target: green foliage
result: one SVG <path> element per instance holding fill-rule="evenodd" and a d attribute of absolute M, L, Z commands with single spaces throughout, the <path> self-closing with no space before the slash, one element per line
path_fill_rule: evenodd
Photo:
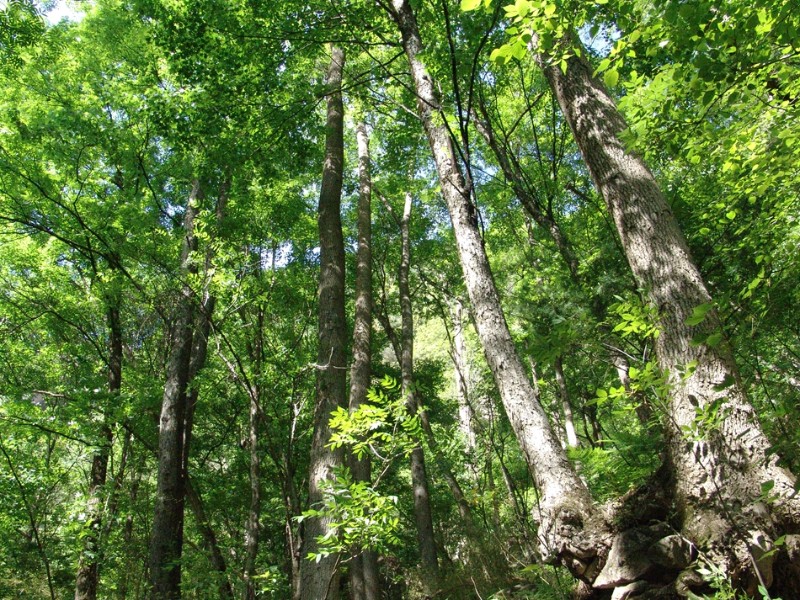
<path fill-rule="evenodd" d="M 645 482 L 659 466 L 659 449 L 663 443 L 661 436 L 649 431 L 635 430 L 614 432 L 595 446 L 578 447 L 569 450 L 570 457 L 580 465 L 580 471 L 594 497 L 601 503 L 621 496 Z"/>
<path fill-rule="evenodd" d="M 365 482 L 352 480 L 348 468 L 338 468 L 332 479 L 327 480 L 323 485 L 321 506 L 307 510 L 296 520 L 301 521 L 306 518 L 317 517 L 325 519 L 328 526 L 328 532 L 317 539 L 319 552 L 308 554 L 307 560 L 318 561 L 331 554 L 358 555 L 364 550 L 371 549 L 383 554 L 391 553 L 401 542 L 399 535 L 400 525 L 400 514 L 397 506 L 398 500 L 396 496 L 379 494 L 373 486 Z"/>
<path fill-rule="evenodd" d="M 359 458 L 363 458 L 369 454 L 387 464 L 399 456 L 407 457 L 421 443 L 422 429 L 418 415 L 410 413 L 398 382 L 386 374 L 377 387 L 370 388 L 367 395 L 368 402 L 361 405 L 354 411 L 350 412 L 341 407 L 332 413 L 329 425 L 332 431 L 329 447 L 333 449 L 345 446 Z"/>
<path fill-rule="evenodd" d="M 626 300 L 621 297 L 617 296 L 618 301 L 609 307 L 609 312 L 616 315 L 619 320 L 612 331 L 621 333 L 623 338 L 632 335 L 644 339 L 650 338 L 655 339 L 659 336 L 657 309 L 650 305 L 644 305 L 640 302 L 635 300 Z"/>

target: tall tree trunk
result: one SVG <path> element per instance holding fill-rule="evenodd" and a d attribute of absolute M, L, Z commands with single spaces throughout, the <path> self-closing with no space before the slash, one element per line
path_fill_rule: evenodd
<path fill-rule="evenodd" d="M 401 228 L 401 257 L 398 278 L 398 284 L 401 308 L 401 355 L 402 389 L 409 412 L 416 415 L 419 408 L 417 394 L 414 386 L 413 363 L 413 344 L 414 340 L 412 303 L 410 289 L 410 224 L 412 204 L 412 196 L 408 191 L 405 196 L 404 208 L 400 224 Z M 426 583 L 430 592 L 435 592 L 438 586 L 438 563 L 424 452 L 422 446 L 418 445 L 411 453 L 411 476 L 414 501 L 414 510 L 421 564 L 426 574 Z"/>
<path fill-rule="evenodd" d="M 341 89 L 344 54 L 342 49 L 332 46 L 330 63 L 327 73 L 327 117 L 325 158 L 319 204 L 320 263 L 317 385 L 314 415 L 314 428 L 309 469 L 309 504 L 316 508 L 322 500 L 322 486 L 324 481 L 333 477 L 333 469 L 343 463 L 342 451 L 325 448 L 330 437 L 329 418 L 332 411 L 346 403 L 346 335 L 344 281 L 345 262 L 340 210 L 344 158 L 343 143 L 343 106 Z M 328 520 L 324 517 L 314 517 L 304 521 L 304 530 L 301 554 L 300 579 L 301 599 L 306 600 L 335 599 L 338 595 L 338 555 L 331 554 L 317 562 L 306 560 L 307 555 L 318 551 L 317 537 L 328 533 Z"/>
<path fill-rule="evenodd" d="M 551 428 L 546 415 L 528 379 L 523 365 L 517 353 L 506 322 L 479 229 L 476 207 L 472 204 L 447 127 L 441 114 L 441 107 L 433 81 L 419 55 L 423 47 L 414 15 L 407 0 L 392 0 L 392 15 L 401 32 L 404 47 L 417 95 L 417 110 L 423 124 L 436 164 L 443 193 L 452 221 L 460 260 L 478 334 L 509 419 L 536 483 L 539 495 L 540 536 L 543 554 L 552 557 L 571 537 L 568 532 L 581 528 L 596 513 L 587 489 L 572 467 Z"/>
<path fill-rule="evenodd" d="M 88 521 L 86 525 L 88 530 L 84 539 L 84 547 L 80 557 L 76 581 L 75 600 L 95 600 L 97 596 L 99 577 L 99 566 L 103 504 L 103 490 L 106 483 L 109 455 L 113 439 L 110 419 L 107 414 L 104 418 L 101 433 L 102 442 L 94 454 L 92 463 L 87 508 Z M 116 294 L 107 299 L 107 319 L 109 335 L 108 376 L 108 389 L 110 398 L 116 400 L 121 389 L 122 373 L 122 331 L 120 319 L 119 300 Z"/>
<path fill-rule="evenodd" d="M 196 248 L 194 223 L 201 194 L 199 181 L 194 180 L 184 216 L 184 239 L 181 260 L 181 273 L 184 280 L 177 306 L 160 419 L 159 433 L 157 489 L 149 559 L 150 583 L 149 597 L 153 600 L 172 600 L 180 597 L 181 561 L 183 538 L 183 524 L 185 489 L 184 474 L 184 446 L 186 407 L 186 395 L 192 350 L 194 322 L 196 299 L 188 281 L 189 276 L 198 270 L 192 255 Z"/>
<path fill-rule="evenodd" d="M 353 343 L 353 361 L 351 366 L 349 408 L 351 412 L 356 410 L 366 399 L 371 377 L 372 290 L 371 213 L 371 187 L 369 144 L 366 125 L 361 121 L 356 128 L 358 153 L 359 191 L 358 216 L 358 243 L 356 273 L 356 292 Z M 380 592 L 379 588 L 377 556 L 374 551 L 367 549 L 360 552 L 351 559 L 350 574 L 352 600 L 378 600 Z M 354 481 L 371 481 L 371 467 L 368 455 L 361 459 L 351 455 L 350 466 Z"/>
<path fill-rule="evenodd" d="M 596 186 L 606 202 L 634 276 L 658 311 L 660 334 L 656 341 L 657 360 L 668 381 L 670 392 L 668 431 L 668 458 L 674 502 L 686 536 L 715 554 L 714 558 L 731 570 L 735 566 L 748 570 L 752 558 L 745 539 L 757 530 L 774 539 L 778 531 L 800 526 L 800 499 L 794 493 L 794 477 L 778 465 L 753 409 L 748 401 L 715 310 L 710 309 L 701 323 L 687 324 L 696 307 L 710 307 L 711 299 L 674 216 L 652 174 L 640 158 L 628 151 L 619 136 L 628 126 L 605 88 L 595 77 L 584 52 L 567 60 L 566 73 L 540 55 L 539 61 L 570 126 Z M 766 511 L 760 501 L 762 483 L 773 481 L 776 499 Z M 713 427 L 698 427 L 698 415 L 721 416 Z M 566 47 L 575 47 L 578 41 L 569 35 L 561 42 Z M 766 580 L 772 579 L 767 564 L 760 575 Z M 777 527 L 769 523 L 768 513 L 777 519 Z M 705 343 L 695 343 L 699 336 Z"/>

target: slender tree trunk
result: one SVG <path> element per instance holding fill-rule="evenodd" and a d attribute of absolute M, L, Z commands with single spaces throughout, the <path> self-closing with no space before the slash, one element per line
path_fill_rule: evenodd
<path fill-rule="evenodd" d="M 371 186 L 369 144 L 366 125 L 362 122 L 356 126 L 359 165 L 358 243 L 356 273 L 356 292 L 353 340 L 353 361 L 351 367 L 349 409 L 354 412 L 366 399 L 371 377 L 372 290 L 371 215 Z M 368 549 L 361 551 L 351 559 L 350 576 L 352 600 L 379 600 L 377 554 Z M 350 467 L 354 481 L 371 481 L 370 461 L 368 456 L 361 459 L 350 456 Z"/>
<path fill-rule="evenodd" d="M 478 334 L 511 424 L 536 483 L 539 494 L 540 536 L 543 554 L 550 558 L 574 537 L 569 532 L 581 530 L 596 513 L 587 489 L 572 467 L 551 428 L 546 415 L 528 379 L 511 337 L 501 306 L 479 230 L 476 207 L 472 203 L 449 133 L 441 114 L 441 107 L 434 83 L 419 55 L 423 47 L 414 15 L 407 0 L 392 0 L 392 15 L 400 30 L 417 96 L 417 109 L 424 127 L 436 163 L 443 194 L 452 220 L 459 256 Z"/>
<path fill-rule="evenodd" d="M 256 600 L 256 589 L 253 579 L 256 570 L 255 566 L 259 544 L 261 496 L 261 476 L 259 445 L 259 438 L 261 385 L 257 385 L 251 394 L 249 412 L 249 428 L 248 435 L 250 455 L 250 467 L 249 471 L 250 485 L 250 503 L 245 535 L 245 554 L 244 577 L 247 585 L 246 594 L 246 600 Z M 257 373 L 261 372 L 260 357 L 262 352 L 260 336 L 263 329 L 263 314 L 259 313 L 259 320 L 258 342 L 255 349 L 258 359 L 255 363 Z"/>
<path fill-rule="evenodd" d="M 84 539 L 84 548 L 80 557 L 76 581 L 75 600 L 96 600 L 99 581 L 99 559 L 101 551 L 101 541 L 103 502 L 103 491 L 106 483 L 109 455 L 113 439 L 110 418 L 105 415 L 101 433 L 102 442 L 93 457 L 87 507 L 88 521 L 86 525 L 88 530 Z M 118 298 L 114 296 L 108 298 L 107 317 L 109 337 L 108 378 L 108 391 L 111 398 L 116 399 L 121 389 L 122 363 L 122 334 Z"/>
<path fill-rule="evenodd" d="M 454 368 L 454 378 L 458 407 L 458 419 L 459 427 L 465 440 L 468 455 L 472 461 L 477 447 L 476 416 L 469 398 L 469 381 L 470 375 L 464 331 L 463 307 L 460 300 L 456 300 L 453 306 L 451 315 L 453 324 L 452 357 Z"/>
<path fill-rule="evenodd" d="M 344 248 L 340 210 L 344 156 L 343 147 L 343 106 L 341 89 L 344 51 L 332 45 L 330 63 L 327 73 L 327 118 L 325 159 L 319 205 L 320 263 L 317 385 L 314 416 L 314 428 L 309 469 L 309 504 L 317 508 L 322 500 L 322 486 L 324 481 L 333 477 L 333 469 L 343 463 L 342 451 L 325 448 L 330 437 L 329 418 L 332 411 L 346 403 L 346 334 L 344 284 Z M 338 555 L 329 555 L 316 562 L 304 558 L 310 553 L 317 553 L 317 537 L 328 532 L 328 520 L 324 517 L 315 517 L 303 521 L 305 525 L 301 550 L 300 587 L 302 600 L 319 600 L 336 598 L 338 594 Z"/>
<path fill-rule="evenodd" d="M 554 370 L 564 417 L 564 426 L 566 434 L 567 443 L 569 447 L 577 447 L 579 443 L 577 436 L 566 382 L 563 369 L 563 357 L 560 355 L 555 358 L 554 365 Z"/>
<path fill-rule="evenodd" d="M 398 280 L 401 309 L 401 354 L 402 388 L 408 410 L 415 415 L 419 409 L 417 394 L 414 387 L 413 362 L 413 343 L 414 339 L 412 302 L 410 292 L 410 224 L 412 204 L 412 195 L 407 192 L 401 222 L 401 257 Z M 422 567 L 426 573 L 426 582 L 430 591 L 435 591 L 438 586 L 438 563 L 424 452 L 420 444 L 411 452 L 411 474 L 416 527 Z"/>
<path fill-rule="evenodd" d="M 767 538 L 774 538 L 777 532 L 800 526 L 800 499 L 794 493 L 794 476 L 780 468 L 745 393 L 716 312 L 711 308 L 702 322 L 692 325 L 686 323 L 697 306 L 710 306 L 711 299 L 674 216 L 651 172 L 640 158 L 628 151 L 619 136 L 628 126 L 605 88 L 594 76 L 584 52 L 568 59 L 566 73 L 540 56 L 539 61 L 570 126 L 596 186 L 606 202 L 634 276 L 658 311 L 660 334 L 656 342 L 657 359 L 670 384 L 668 459 L 674 503 L 687 537 L 712 552 L 729 573 L 736 566 L 748 571 L 752 558 L 745 539 L 761 532 Z M 763 482 L 773 481 L 776 500 L 768 509 L 758 502 Z M 698 427 L 698 415 L 714 413 L 721 417 L 713 427 Z M 572 47 L 579 43 L 570 35 L 561 42 Z M 764 580 L 772 578 L 767 564 L 761 568 Z M 777 519 L 777 527 L 769 523 L 768 513 Z M 698 336 L 707 342 L 696 343 Z"/>
<path fill-rule="evenodd" d="M 176 310 L 176 318 L 173 326 L 172 341 L 160 419 L 159 433 L 157 489 L 149 559 L 150 583 L 149 597 L 153 600 L 171 600 L 180 598 L 181 562 L 183 538 L 183 523 L 185 488 L 184 475 L 184 446 L 186 407 L 186 392 L 188 383 L 193 340 L 194 318 L 196 310 L 194 293 L 188 282 L 184 281 Z M 181 272 L 184 279 L 198 271 L 192 255 L 196 248 L 194 221 L 198 211 L 198 203 L 201 196 L 199 181 L 194 181 L 184 217 L 184 229 L 185 233 L 181 261 Z"/>
<path fill-rule="evenodd" d="M 633 395 L 633 399 L 636 404 L 635 411 L 640 422 L 643 426 L 647 425 L 652 415 L 652 410 L 644 394 L 640 392 L 633 393 L 629 374 L 630 366 L 627 357 L 620 351 L 616 351 L 610 348 L 609 355 L 611 360 L 617 372 L 619 380 L 625 389 L 627 393 Z"/>

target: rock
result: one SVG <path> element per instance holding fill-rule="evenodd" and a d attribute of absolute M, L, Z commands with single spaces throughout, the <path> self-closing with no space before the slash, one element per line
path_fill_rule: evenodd
<path fill-rule="evenodd" d="M 660 539 L 648 549 L 647 553 L 649 558 L 654 564 L 670 569 L 680 570 L 685 568 L 693 561 L 694 548 L 692 544 L 682 536 L 678 534 L 673 534 Z"/>
<path fill-rule="evenodd" d="M 627 531 L 617 535 L 614 540 L 605 565 L 593 583 L 593 587 L 597 589 L 607 589 L 620 587 L 634 582 L 647 572 L 652 566 L 652 562 L 648 558 L 645 551 L 652 543 L 652 531 L 649 527 Z"/>
<path fill-rule="evenodd" d="M 613 594 L 612 592 L 611 600 L 625 600 L 633 597 L 645 591 L 649 587 L 647 583 L 643 581 L 636 581 L 621 587 L 615 588 Z"/>
<path fill-rule="evenodd" d="M 695 587 L 696 588 L 702 587 L 705 583 L 701 575 L 692 569 L 688 569 L 681 572 L 675 582 L 675 590 L 678 595 L 682 597 L 689 597 Z"/>

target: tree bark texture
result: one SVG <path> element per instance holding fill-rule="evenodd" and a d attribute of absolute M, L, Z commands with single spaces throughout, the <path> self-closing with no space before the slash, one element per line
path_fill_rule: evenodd
<path fill-rule="evenodd" d="M 153 600 L 172 600 L 180 597 L 181 568 L 180 563 L 182 552 L 185 487 L 184 474 L 184 445 L 187 389 L 193 341 L 194 318 L 196 310 L 194 293 L 188 282 L 184 281 L 177 305 L 160 418 L 159 433 L 157 487 L 149 557 L 150 583 L 149 597 Z M 184 237 L 181 261 L 181 273 L 184 278 L 198 271 L 193 254 L 196 249 L 194 223 L 201 194 L 200 183 L 194 180 L 184 218 Z"/>
<path fill-rule="evenodd" d="M 564 533 L 583 526 L 585 519 L 595 513 L 588 491 L 572 467 L 551 428 L 546 415 L 528 379 L 523 365 L 517 353 L 506 322 L 479 229 L 477 212 L 458 164 L 453 144 L 441 113 L 441 107 L 434 84 L 420 56 L 423 47 L 414 15 L 407 0 L 393 0 L 392 15 L 402 34 L 403 43 L 417 95 L 417 108 L 427 136 L 437 168 L 443 195 L 451 217 L 459 256 L 479 338 L 502 399 L 506 412 L 536 483 L 539 496 L 540 537 L 543 554 L 548 557 L 559 552 L 566 539 Z"/>
<path fill-rule="evenodd" d="M 75 600 L 96 600 L 99 581 L 99 562 L 101 550 L 101 532 L 103 528 L 103 491 L 106 483 L 109 457 L 113 440 L 111 424 L 105 415 L 101 429 L 102 442 L 93 456 L 87 507 L 88 520 L 86 526 L 88 530 L 84 540 L 84 547 L 80 557 L 76 581 Z M 120 320 L 119 299 L 115 294 L 107 299 L 107 319 L 109 335 L 108 374 L 108 389 L 110 398 L 116 400 L 121 389 L 122 375 L 122 329 Z"/>
<path fill-rule="evenodd" d="M 640 158 L 627 150 L 619 135 L 628 127 L 602 83 L 595 78 L 584 52 L 568 60 L 566 73 L 540 55 L 539 60 L 596 185 L 615 224 L 631 270 L 653 306 L 658 310 L 660 334 L 655 346 L 658 363 L 668 379 L 670 394 L 668 421 L 668 454 L 672 491 L 685 536 L 702 546 L 731 572 L 747 566 L 761 551 L 747 540 L 759 535 L 772 540 L 780 530 L 794 530 L 800 522 L 800 500 L 793 495 L 794 477 L 777 464 L 754 411 L 746 397 L 730 349 L 722 336 L 720 320 L 713 308 L 698 325 L 686 324 L 697 306 L 710 304 L 711 298 L 675 218 L 652 174 Z M 767 508 L 760 500 L 762 483 L 773 481 L 776 502 Z M 721 416 L 711 427 L 698 426 L 698 415 L 715 413 Z M 770 568 L 763 566 L 761 576 L 771 581 Z M 705 340 L 714 335 L 717 343 L 695 343 L 698 338 Z M 562 44 L 571 47 L 579 43 L 569 36 Z"/>
<path fill-rule="evenodd" d="M 327 118 L 325 158 L 319 204 L 320 263 L 317 386 L 314 415 L 314 426 L 309 469 L 309 504 L 317 508 L 322 500 L 322 486 L 324 481 L 333 477 L 333 469 L 343 463 L 342 450 L 329 450 L 326 446 L 330 437 L 329 418 L 332 411 L 346 404 L 346 367 L 345 274 L 344 247 L 340 211 L 344 156 L 343 145 L 343 105 L 341 89 L 344 51 L 332 45 L 330 64 L 327 71 Z M 306 519 L 302 544 L 300 574 L 301 599 L 306 600 L 320 600 L 338 597 L 338 555 L 329 555 L 318 562 L 306 560 L 307 554 L 318 552 L 317 537 L 328 532 L 328 521 L 323 517 Z"/>
<path fill-rule="evenodd" d="M 353 360 L 350 373 L 350 385 L 349 408 L 352 413 L 366 400 L 371 377 L 372 292 L 371 189 L 369 142 L 366 125 L 361 121 L 356 128 L 358 154 L 359 196 L 357 224 L 358 232 L 358 245 L 356 261 L 356 291 L 353 339 Z M 352 600 L 377 600 L 380 595 L 376 552 L 368 549 L 362 551 L 351 559 L 350 576 Z M 354 481 L 372 481 L 369 456 L 360 459 L 350 455 L 350 467 Z"/>

